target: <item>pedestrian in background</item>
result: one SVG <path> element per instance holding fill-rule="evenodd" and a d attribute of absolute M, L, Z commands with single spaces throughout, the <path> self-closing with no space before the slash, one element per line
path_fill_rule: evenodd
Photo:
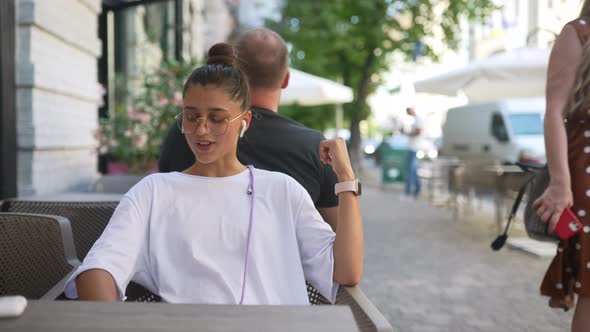
<path fill-rule="evenodd" d="M 541 219 L 549 224 L 548 232 L 553 232 L 558 220 L 564 209 L 571 208 L 583 224 L 583 231 L 565 241 L 560 241 L 557 252 L 546 273 L 541 286 L 541 293 L 550 297 L 549 306 L 557 308 L 561 308 L 567 311 L 575 305 L 572 327 L 573 332 L 590 331 L 590 111 L 590 74 L 590 46 L 587 41 L 590 34 L 590 0 L 585 0 L 579 18 L 565 25 L 554 44 L 549 61 L 546 90 L 546 113 L 544 123 L 547 161 L 551 179 L 548 187 L 541 197 L 534 202 L 534 206 Z M 575 298 L 576 293 L 578 298 L 576 303 Z"/>
<path fill-rule="evenodd" d="M 408 149 L 406 161 L 405 196 L 407 198 L 411 197 L 418 198 L 421 190 L 421 185 L 418 173 L 418 169 L 419 165 L 417 157 L 417 152 L 419 148 L 420 139 L 423 129 L 423 119 L 418 115 L 413 107 L 409 107 L 405 110 L 409 116 L 413 118 L 413 122 L 411 128 L 406 134 L 408 137 Z"/>

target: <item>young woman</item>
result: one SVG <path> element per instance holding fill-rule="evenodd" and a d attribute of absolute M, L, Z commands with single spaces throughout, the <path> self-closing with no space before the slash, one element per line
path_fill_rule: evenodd
<path fill-rule="evenodd" d="M 83 300 L 115 301 L 124 299 L 125 290 L 130 280 L 136 281 L 169 303 L 309 304 L 306 287 L 306 279 L 329 300 L 334 301 L 338 285 L 356 285 L 360 279 L 363 267 L 363 239 L 361 218 L 354 176 L 344 140 L 340 139 L 323 141 L 318 148 L 322 161 L 331 164 L 345 191 L 339 192 L 339 224 L 337 234 L 321 218 L 304 188 L 285 174 L 254 169 L 241 164 L 236 157 L 237 142 L 247 129 L 251 120 L 248 82 L 239 67 L 235 50 L 227 44 L 216 44 L 209 51 L 207 65 L 194 70 L 185 83 L 183 94 L 183 112 L 176 118 L 198 162 L 182 172 L 162 173 L 148 176 L 130 190 L 122 199 L 105 231 L 65 286 L 66 296 Z"/>
<path fill-rule="evenodd" d="M 545 137 L 548 165 L 551 178 L 549 186 L 541 197 L 533 204 L 542 220 L 549 223 L 549 231 L 553 231 L 560 216 L 565 208 L 572 208 L 584 225 L 583 231 L 566 241 L 560 241 L 556 256 L 549 267 L 541 286 L 541 293 L 550 297 L 550 306 L 568 310 L 574 306 L 575 293 L 578 297 L 572 324 L 572 331 L 590 331 L 590 173 L 590 92 L 588 88 L 590 81 L 589 71 L 590 65 L 590 46 L 587 40 L 590 33 L 590 0 L 585 0 L 583 5 L 580 17 L 566 25 L 555 42 L 549 61 L 546 93 L 547 103 L 545 121 Z"/>

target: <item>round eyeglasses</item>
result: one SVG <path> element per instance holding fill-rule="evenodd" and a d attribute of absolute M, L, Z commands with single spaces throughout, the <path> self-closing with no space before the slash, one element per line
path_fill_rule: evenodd
<path fill-rule="evenodd" d="M 202 121 L 205 125 L 206 133 L 209 133 L 214 136 L 219 136 L 224 135 L 227 131 L 229 123 L 235 121 L 248 112 L 246 110 L 233 118 L 229 119 L 212 111 L 207 117 L 198 117 L 197 115 L 184 111 L 174 117 L 179 129 L 183 134 L 192 134 L 197 131 Z"/>

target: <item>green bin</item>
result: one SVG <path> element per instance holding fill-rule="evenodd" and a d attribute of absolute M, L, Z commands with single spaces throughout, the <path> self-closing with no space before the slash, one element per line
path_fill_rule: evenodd
<path fill-rule="evenodd" d="M 404 182 L 406 170 L 407 150 L 405 149 L 393 148 L 388 144 L 384 144 L 381 150 L 382 172 L 382 183 Z"/>

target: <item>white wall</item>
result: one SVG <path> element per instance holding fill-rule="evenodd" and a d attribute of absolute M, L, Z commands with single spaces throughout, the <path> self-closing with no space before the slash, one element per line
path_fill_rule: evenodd
<path fill-rule="evenodd" d="M 100 0 L 18 0 L 17 5 L 17 48 L 16 53 L 17 75 L 16 80 L 17 88 L 18 174 L 18 195 L 44 194 L 84 189 L 98 176 L 97 170 L 96 142 L 93 136 L 97 125 L 97 109 L 100 96 L 97 78 L 97 59 L 100 55 L 101 43 L 98 37 L 98 16 L 101 9 Z"/>

